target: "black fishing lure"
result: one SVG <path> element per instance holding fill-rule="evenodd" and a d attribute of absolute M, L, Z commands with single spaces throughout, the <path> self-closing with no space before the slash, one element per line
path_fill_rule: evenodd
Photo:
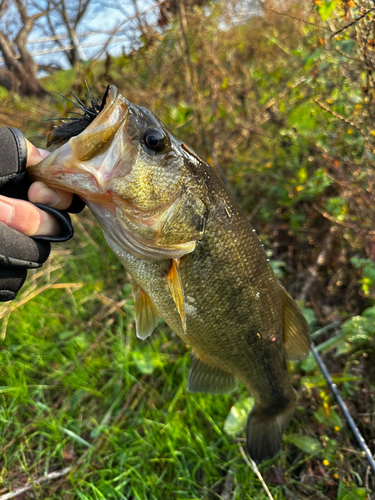
<path fill-rule="evenodd" d="M 75 100 L 75 102 L 65 96 L 61 96 L 70 102 L 80 109 L 83 113 L 71 112 L 70 114 L 78 115 L 74 117 L 70 116 L 62 119 L 63 121 L 60 125 L 56 126 L 53 131 L 48 137 L 47 144 L 49 151 L 52 151 L 68 141 L 72 137 L 79 135 L 98 115 L 102 110 L 105 104 L 109 89 L 109 85 L 102 98 L 98 98 L 97 100 L 93 99 L 88 88 L 88 90 L 91 103 L 91 107 L 89 107 L 82 102 L 79 98 L 72 93 Z"/>

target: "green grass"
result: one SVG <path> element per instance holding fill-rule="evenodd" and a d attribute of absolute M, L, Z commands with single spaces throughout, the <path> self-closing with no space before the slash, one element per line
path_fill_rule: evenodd
<path fill-rule="evenodd" d="M 149 342 L 141 342 L 136 339 L 133 325 L 131 287 L 126 280 L 126 273 L 104 243 L 99 230 L 95 228 L 91 233 L 93 241 L 84 241 L 86 236 L 82 230 L 69 249 L 56 246 L 49 264 L 42 272 L 30 274 L 28 284 L 23 289 L 17 302 L 1 306 L 3 340 L 0 353 L 1 449 L 1 485 L 17 488 L 23 477 L 39 477 L 49 470 L 63 467 L 72 462 L 79 467 L 54 493 L 54 498 L 218 498 L 214 489 L 224 481 L 228 470 L 242 463 L 236 446 L 223 432 L 223 423 L 234 398 L 193 397 L 186 392 L 186 379 L 189 354 L 183 344 L 162 324 Z M 244 498 L 244 491 L 260 486 L 242 464 L 242 473 L 248 480 L 239 482 L 238 498 Z M 65 284 L 63 289 L 52 288 L 56 281 Z M 117 309 L 119 301 L 125 301 L 120 314 Z M 44 292 L 35 295 L 44 286 Z"/>
<path fill-rule="evenodd" d="M 240 410 L 250 396 L 242 386 L 230 396 L 188 394 L 186 384 L 191 352 L 163 322 L 149 339 L 141 342 L 134 334 L 132 289 L 125 271 L 106 245 L 98 226 L 87 211 L 73 219 L 77 236 L 68 244 L 54 246 L 48 265 L 30 274 L 16 301 L 0 306 L 0 496 L 48 473 L 70 467 L 70 473 L 35 488 L 33 498 L 65 500 L 114 499 L 138 500 L 163 499 L 235 500 L 268 498 L 257 476 L 244 461 L 238 445 L 244 446 L 243 418 L 236 421 L 237 434 L 227 434 L 225 422 L 234 404 Z M 342 113 L 342 99 L 336 103 L 336 89 L 363 91 L 360 78 L 342 84 L 342 61 L 328 53 L 317 64 L 328 60 L 332 66 L 305 69 L 305 59 L 318 42 L 314 33 L 302 43 L 293 60 L 287 60 L 269 44 L 269 28 L 250 26 L 242 32 L 222 34 L 222 46 L 212 37 L 216 28 L 205 19 L 190 25 L 193 43 L 192 53 L 201 91 L 203 126 L 218 159 L 245 211 L 252 217 L 271 254 L 280 279 L 296 297 L 306 281 L 327 234 L 335 235 L 328 259 L 311 288 L 309 309 L 304 311 L 310 319 L 325 325 L 335 318 L 346 319 L 340 336 L 332 340 L 330 331 L 320 337 L 321 351 L 364 437 L 374 451 L 375 380 L 374 313 L 374 265 L 364 248 L 371 240 L 338 226 L 330 226 L 310 206 L 326 207 L 334 218 L 346 217 L 348 190 L 325 173 L 330 162 L 315 155 L 311 161 L 310 142 L 340 158 L 372 162 L 372 156 L 363 156 L 359 138 L 312 103 L 316 95 L 323 103 L 333 99 L 335 112 Z M 281 454 L 259 467 L 274 499 L 353 500 L 369 498 L 375 489 L 375 482 L 338 408 L 311 356 L 290 366 L 292 382 L 299 394 L 299 406 L 285 435 Z M 90 70 L 59 72 L 43 81 L 46 88 L 69 96 L 71 88 L 81 96 L 82 79 L 87 79 L 94 96 L 101 95 L 107 82 L 115 82 L 126 97 L 151 107 L 188 144 L 201 144 L 193 122 L 194 106 L 187 104 L 185 73 L 180 47 L 179 26 L 168 31 L 164 42 L 128 58 L 112 59 L 109 75 L 101 62 Z M 49 100 L 39 101 L 1 92 L 3 124 L 19 127 L 32 142 L 43 148 L 51 123 L 42 120 L 64 116 L 68 104 L 54 93 Z M 278 120 L 267 122 L 254 137 L 237 140 L 255 116 L 264 114 L 264 104 L 275 99 Z M 296 35 L 276 21 L 280 39 L 295 52 Z M 360 203 L 352 213 L 361 222 L 363 213 L 373 222 L 372 211 L 364 212 Z M 305 85 L 292 86 L 301 76 L 307 76 Z M 212 89 L 217 93 L 217 110 L 212 104 Z M 350 61 L 361 60 L 356 51 Z M 218 53 L 221 71 L 216 71 Z"/>
<path fill-rule="evenodd" d="M 243 444 L 244 432 L 238 434 L 239 439 L 224 433 L 224 423 L 232 405 L 249 397 L 243 386 L 231 396 L 192 395 L 185 390 L 190 357 L 189 349 L 162 322 L 147 342 L 136 339 L 133 323 L 133 301 L 126 273 L 105 243 L 101 233 L 87 210 L 76 221 L 77 234 L 69 245 L 55 245 L 49 263 L 41 270 L 31 273 L 17 301 L 1 305 L 0 390 L 0 493 L 7 492 L 49 472 L 72 466 L 70 474 L 37 488 L 37 498 L 72 499 L 259 499 L 268 498 L 258 479 L 243 460 L 238 445 Z M 299 408 L 286 437 L 282 453 L 272 461 L 261 467 L 274 498 L 337 498 L 324 495 L 329 485 L 336 490 L 340 477 L 346 478 L 343 487 L 350 488 L 351 471 L 362 460 L 353 453 L 349 469 L 340 462 L 340 449 L 325 445 L 324 453 L 318 453 L 304 443 L 304 453 L 294 446 L 295 434 L 314 436 L 314 431 L 305 422 L 310 416 L 308 376 Z M 325 467 L 326 477 L 318 472 L 318 483 L 302 485 L 297 470 L 318 465 Z M 272 485 L 272 471 L 282 465 L 284 483 Z M 327 421 L 323 427 L 325 435 L 336 434 Z M 296 365 L 292 370 L 294 381 L 301 368 Z M 316 409 L 322 413 L 324 409 L 324 396 Z M 330 457 L 330 467 L 320 465 L 326 457 Z M 318 373 L 310 366 L 310 375 Z"/>

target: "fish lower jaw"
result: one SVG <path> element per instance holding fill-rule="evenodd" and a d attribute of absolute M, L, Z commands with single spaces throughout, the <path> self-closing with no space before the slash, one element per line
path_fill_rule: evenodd
<path fill-rule="evenodd" d="M 105 203 L 112 202 L 112 194 L 108 191 L 102 188 L 93 174 L 78 172 L 77 173 L 53 172 L 46 176 L 40 175 L 38 180 L 46 183 L 50 187 L 71 192 L 89 201 L 100 203 Z"/>

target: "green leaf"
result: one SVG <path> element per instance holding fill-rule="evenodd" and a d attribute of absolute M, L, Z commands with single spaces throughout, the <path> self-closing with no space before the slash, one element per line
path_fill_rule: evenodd
<path fill-rule="evenodd" d="M 362 313 L 362 316 L 375 318 L 375 306 L 365 309 Z"/>
<path fill-rule="evenodd" d="M 297 172 L 297 176 L 298 180 L 300 183 L 304 183 L 307 179 L 307 172 L 305 167 L 301 167 Z"/>
<path fill-rule="evenodd" d="M 284 261 L 278 260 L 270 260 L 270 262 L 269 262 L 274 273 L 278 279 L 279 279 L 283 278 L 285 273 L 284 273 L 283 269 L 285 268 L 286 264 Z"/>
<path fill-rule="evenodd" d="M 336 500 L 366 500 L 367 496 L 365 488 L 355 488 L 350 491 L 348 491 L 348 489 L 341 480 L 340 482 Z"/>
<path fill-rule="evenodd" d="M 304 132 L 313 130 L 317 127 L 317 123 L 312 111 L 315 107 L 309 102 L 305 102 L 298 106 L 290 113 L 289 118 L 289 122 L 290 126 L 296 128 L 298 132 Z"/>
<path fill-rule="evenodd" d="M 146 351 L 144 352 L 134 351 L 133 353 L 133 357 L 135 364 L 140 372 L 143 374 L 149 375 L 153 373 L 154 369 L 154 365 L 151 353 Z"/>
<path fill-rule="evenodd" d="M 319 14 L 322 20 L 325 21 L 327 20 L 336 6 L 336 0 L 331 0 L 329 1 L 323 1 L 317 8 Z"/>
<path fill-rule="evenodd" d="M 300 362 L 300 366 L 302 370 L 306 373 L 310 373 L 314 371 L 316 364 L 315 359 L 312 353 L 313 352 L 310 352 L 307 357 Z"/>
<path fill-rule="evenodd" d="M 293 444 L 308 455 L 312 455 L 321 450 L 322 445 L 318 439 L 308 436 L 303 436 L 296 434 L 292 434 L 287 437 L 287 440 L 292 444 Z"/>
<path fill-rule="evenodd" d="M 252 408 L 254 403 L 254 399 L 250 397 L 236 403 L 231 409 L 228 415 L 224 424 L 224 431 L 229 434 L 236 434 L 243 431 L 245 429 L 248 415 Z"/>
<path fill-rule="evenodd" d="M 92 445 L 82 438 L 79 435 L 72 431 L 59 425 L 57 427 L 63 432 L 69 436 L 76 441 L 86 446 L 91 448 L 92 446 Z"/>
<path fill-rule="evenodd" d="M 297 303 L 300 309 L 308 324 L 310 325 L 316 322 L 317 320 L 316 316 L 313 309 L 311 308 L 304 307 L 304 303 L 301 301 L 297 300 Z"/>
<path fill-rule="evenodd" d="M 343 497 L 343 500 L 365 500 L 367 499 L 367 495 L 366 490 L 365 488 L 356 488 L 349 493 Z"/>

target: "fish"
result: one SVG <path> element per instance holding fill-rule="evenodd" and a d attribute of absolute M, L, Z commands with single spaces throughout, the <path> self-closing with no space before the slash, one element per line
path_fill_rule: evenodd
<path fill-rule="evenodd" d="M 214 169 L 167 129 L 165 125 L 148 109 L 131 103 L 113 86 L 109 86 L 100 111 L 83 131 L 68 140 L 37 165 L 27 168 L 32 180 L 41 180 L 51 187 L 73 192 L 83 198 L 101 226 L 106 240 L 132 278 L 134 289 L 136 334 L 141 340 L 151 336 L 161 317 L 193 352 L 187 382 L 188 392 L 222 394 L 236 390 L 238 380 L 244 384 L 254 399 L 254 404 L 248 416 L 246 429 L 247 451 L 256 464 L 275 456 L 281 448 L 283 434 L 295 410 L 297 398 L 288 373 L 287 360 L 300 359 L 308 354 L 311 342 L 308 325 L 296 303 L 276 278 L 255 230 L 235 202 Z"/>

